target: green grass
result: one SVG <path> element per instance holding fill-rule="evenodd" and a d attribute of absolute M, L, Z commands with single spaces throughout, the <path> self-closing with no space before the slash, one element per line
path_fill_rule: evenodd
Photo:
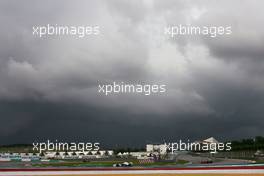
<path fill-rule="evenodd" d="M 57 162 L 37 163 L 32 166 L 41 167 L 61 167 L 65 166 L 70 167 L 109 167 L 113 166 L 113 164 L 119 163 L 123 163 L 123 161 L 92 161 L 88 162 L 78 161 L 65 161 L 65 160 L 61 162 Z M 132 160 L 128 162 L 134 162 L 136 161 Z"/>
<path fill-rule="evenodd" d="M 136 166 L 169 166 L 176 165 L 180 165 L 188 163 L 189 162 L 184 160 L 180 160 L 176 162 L 157 162 L 151 163 L 137 164 L 133 164 Z"/>
<path fill-rule="evenodd" d="M 37 163 L 33 164 L 33 166 L 38 167 L 112 167 L 114 163 L 115 164 L 119 163 L 123 163 L 125 161 L 93 161 L 89 162 L 75 161 L 65 161 L 63 162 L 55 162 L 41 163 Z M 128 160 L 128 162 L 133 162 L 133 165 L 136 166 L 166 166 L 180 164 L 185 164 L 188 162 L 182 160 L 175 162 L 161 162 L 147 163 L 141 164 L 137 161 L 139 160 Z"/>
<path fill-rule="evenodd" d="M 264 164 L 264 160 L 262 159 L 260 160 L 256 160 L 256 164 Z"/>

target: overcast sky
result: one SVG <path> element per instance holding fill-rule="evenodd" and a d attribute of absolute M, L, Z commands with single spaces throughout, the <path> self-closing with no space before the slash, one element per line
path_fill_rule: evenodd
<path fill-rule="evenodd" d="M 43 1 L 30 0 L 22 1 L 2 0 L 0 6 L 0 144 L 23 143 L 46 140 L 85 141 L 97 141 L 106 146 L 123 145 L 139 146 L 149 142 L 158 142 L 182 139 L 202 139 L 212 136 L 221 141 L 264 135 L 264 20 L 263 1 L 245 0 L 224 1 L 206 0 L 202 1 L 158 0 L 133 0 Z M 100 35 L 77 39 L 73 37 L 50 37 L 42 39 L 32 35 L 32 26 L 49 24 L 70 25 L 100 25 Z M 167 92 L 163 94 L 146 96 L 133 94 L 122 94 L 106 96 L 98 93 L 98 84 L 107 84 L 113 81 L 131 83 L 149 83 L 166 84 Z M 164 35 L 164 26 L 186 24 L 201 26 L 232 26 L 232 35 L 213 38 L 206 36 L 182 36 L 171 39 Z"/>

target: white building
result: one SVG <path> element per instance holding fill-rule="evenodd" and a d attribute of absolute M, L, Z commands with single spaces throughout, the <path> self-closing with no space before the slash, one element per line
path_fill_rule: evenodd
<path fill-rule="evenodd" d="M 114 152 L 112 150 L 108 150 L 106 151 L 88 151 L 84 152 L 78 151 L 74 152 L 70 151 L 69 152 L 61 151 L 60 152 L 50 151 L 46 152 L 45 155 L 46 158 L 50 158 L 65 159 L 65 158 L 70 159 L 93 158 L 101 158 L 109 156 L 112 156 Z"/>
<path fill-rule="evenodd" d="M 166 154 L 167 152 L 167 148 L 165 144 L 147 144 L 146 147 L 146 152 L 153 153 Z"/>

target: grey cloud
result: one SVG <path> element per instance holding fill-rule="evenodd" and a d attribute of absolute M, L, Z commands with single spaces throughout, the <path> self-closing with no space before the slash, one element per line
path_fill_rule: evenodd
<path fill-rule="evenodd" d="M 263 22 L 262 1 L 234 1 L 230 2 L 202 1 L 153 1 L 149 0 L 137 1 L 100 0 L 98 1 L 48 1 L 44 2 L 36 1 L 19 2 L 15 1 L 1 1 L 0 12 L 1 29 L 0 38 L 0 117 L 1 123 L 7 123 L 9 118 L 13 121 L 0 131 L 2 135 L 0 137 L 5 143 L 26 142 L 38 139 L 46 139 L 52 137 L 68 140 L 85 139 L 101 140 L 108 144 L 129 144 L 128 137 L 136 146 L 147 140 L 158 141 L 165 139 L 190 138 L 195 139 L 214 135 L 222 139 L 259 135 L 263 133 L 261 118 L 263 111 L 263 92 L 264 88 L 263 79 Z M 47 24 L 85 25 L 100 25 L 101 35 L 83 39 L 64 37 L 39 39 L 32 35 L 32 25 L 46 25 Z M 190 23 L 196 25 L 230 25 L 234 28 L 231 36 L 218 38 L 198 37 L 181 37 L 170 40 L 163 35 L 164 26 Z M 102 96 L 97 93 L 97 84 L 107 84 L 115 81 L 133 83 L 159 83 L 167 85 L 167 93 L 159 96 L 142 96 L 130 94 L 126 95 Z M 243 13 L 248 7 L 252 13 Z M 59 124 L 63 124 L 60 130 L 56 129 Z"/>

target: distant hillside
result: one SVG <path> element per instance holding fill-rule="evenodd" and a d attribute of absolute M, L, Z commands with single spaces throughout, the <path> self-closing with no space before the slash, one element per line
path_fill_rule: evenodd
<path fill-rule="evenodd" d="M 245 150 L 260 150 L 264 149 L 264 137 L 260 136 L 256 136 L 255 138 L 251 138 L 238 140 L 232 141 L 232 151 Z"/>
<path fill-rule="evenodd" d="M 1 145 L 0 148 L 0 152 L 12 152 L 10 153 L 19 152 L 32 152 L 33 147 L 32 144 L 13 144 L 9 145 Z"/>

